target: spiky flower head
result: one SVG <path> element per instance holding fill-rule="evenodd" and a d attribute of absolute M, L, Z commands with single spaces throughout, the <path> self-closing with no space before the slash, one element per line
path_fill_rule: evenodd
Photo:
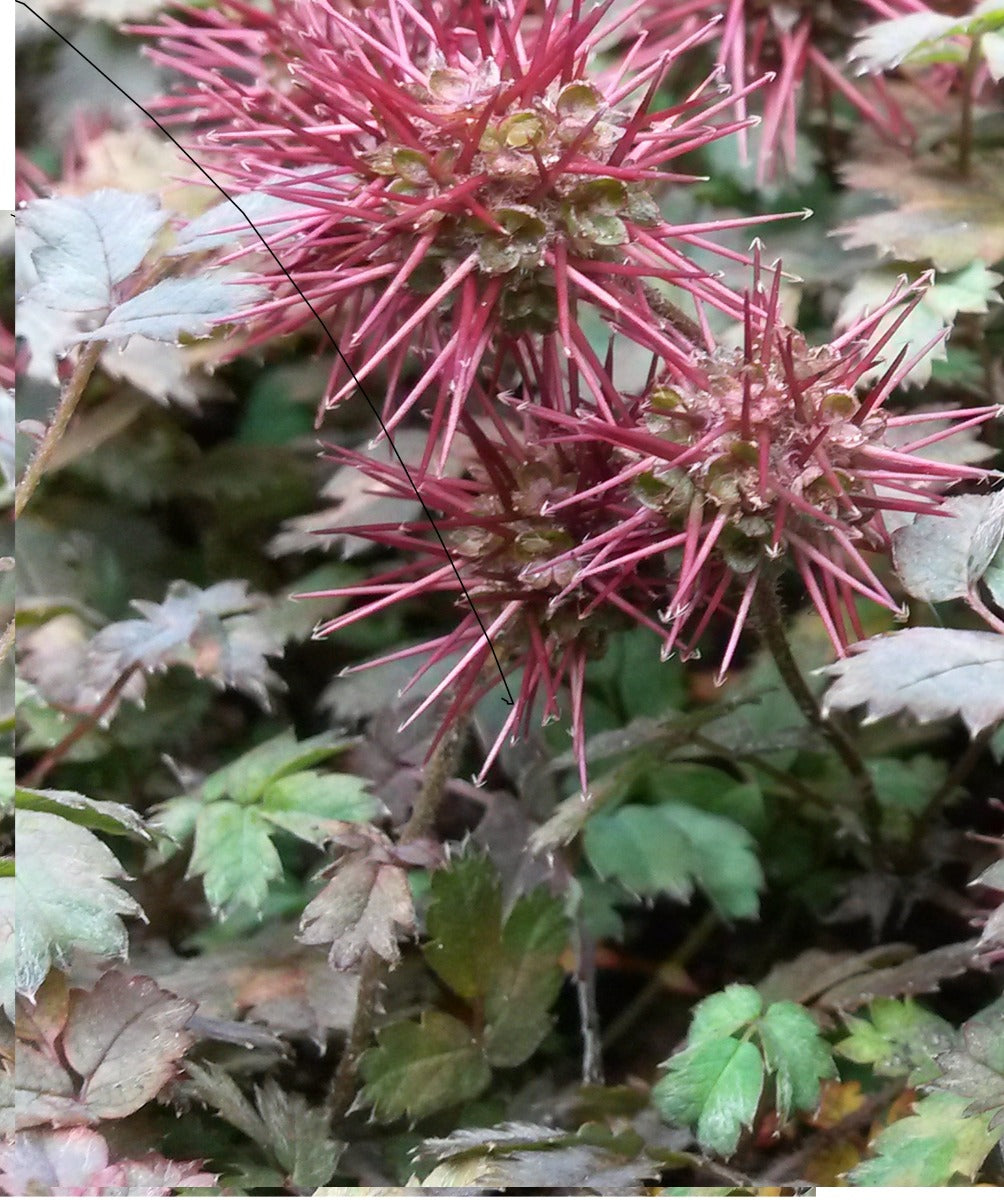
<path fill-rule="evenodd" d="M 711 81 L 669 108 L 653 109 L 654 94 L 687 40 L 637 72 L 630 50 L 615 69 L 594 70 L 594 47 L 633 14 L 607 17 L 608 7 L 546 0 L 535 21 L 525 21 L 525 5 L 503 0 L 485 17 L 481 6 L 453 6 L 441 0 L 385 0 L 365 8 L 326 0 L 275 0 L 265 9 L 235 0 L 143 31 L 160 39 L 152 57 L 195 80 L 195 87 L 162 102 L 160 110 L 201 129 L 196 151 L 239 193 L 261 193 L 297 206 L 297 220 L 262 225 L 316 312 L 331 318 L 359 381 L 380 367 L 389 376 L 387 422 L 392 429 L 429 389 L 437 389 L 433 434 L 452 432 L 479 365 L 508 355 L 518 361 L 528 334 L 559 338 L 598 404 L 602 402 L 597 363 L 578 321 L 583 303 L 641 328 L 650 323 L 644 288 L 655 281 L 677 282 L 701 303 L 737 313 L 737 297 L 688 257 L 712 230 L 777 218 L 781 215 L 674 225 L 663 220 L 657 201 L 662 188 L 691 178 L 666 172 L 673 159 L 743 125 L 732 117 L 717 121 L 736 102 Z M 278 267 L 265 259 L 262 278 L 274 297 L 246 314 L 254 340 L 302 328 L 314 318 Z M 355 384 L 340 363 L 332 376 L 327 402 L 338 402 Z M 686 341 L 669 329 L 662 338 L 666 358 L 683 358 Z M 416 350 L 424 369 L 407 378 Z M 232 209 L 222 223 L 239 231 Z"/>
<path fill-rule="evenodd" d="M 421 661 L 405 693 L 438 663 L 446 666 L 445 674 L 413 713 L 411 720 L 445 697 L 442 729 L 500 683 L 499 667 L 511 683 L 515 704 L 485 762 L 486 772 L 507 738 L 525 732 L 531 719 L 570 719 L 583 789 L 586 785 L 583 691 L 586 661 L 603 654 L 609 633 L 640 624 L 663 636 L 657 613 L 666 586 L 657 562 L 649 562 L 618 572 L 615 587 L 599 576 L 579 582 L 582 569 L 602 554 L 618 559 L 651 543 L 645 530 L 657 522 L 631 495 L 632 472 L 623 473 L 617 449 L 600 441 L 554 442 L 551 425 L 540 425 L 529 408 L 504 417 L 488 409 L 476 425 L 466 413 L 461 422 L 470 450 L 465 479 L 423 477 L 420 493 L 436 515 L 435 529 L 426 517 L 408 523 L 355 527 L 348 532 L 405 554 L 408 561 L 363 583 L 323 593 L 353 600 L 358 606 L 318 628 L 321 637 L 389 607 L 420 597 L 444 595 L 455 599 L 457 625 L 450 632 L 378 661 L 418 656 Z M 413 500 L 414 488 L 405 470 L 335 446 L 331 452 L 339 461 L 351 463 L 383 491 Z"/>
<path fill-rule="evenodd" d="M 755 98 L 763 120 L 757 136 L 756 167 L 759 182 L 793 170 L 796 160 L 797 122 L 802 102 L 814 100 L 828 107 L 833 98 L 842 97 L 882 134 L 901 142 L 913 132 L 879 77 L 865 81 L 849 78 L 845 63 L 856 33 L 869 23 L 931 9 L 920 0 L 751 0 L 652 0 L 643 21 L 651 36 L 648 54 L 657 54 L 676 43 L 681 34 L 717 15 L 722 20 L 707 32 L 717 42 L 716 57 L 738 94 L 738 115 L 748 115 L 743 89 L 751 79 L 773 74 Z M 745 134 L 740 133 L 742 153 L 749 153 Z"/>
<path fill-rule="evenodd" d="M 885 348 L 922 298 L 924 287 L 902 283 L 878 309 L 864 316 L 832 342 L 817 347 L 782 322 L 779 311 L 780 268 L 775 268 L 769 293 L 757 282 L 748 298 L 741 346 L 696 353 L 686 377 L 668 367 L 639 400 L 633 424 L 580 420 L 574 436 L 621 446 L 636 471 L 635 496 L 683 535 L 680 565 L 662 615 L 667 624 L 666 651 L 674 649 L 686 635 L 692 648 L 716 609 L 734 595 L 739 599 L 719 675 L 728 668 L 757 591 L 780 562 L 795 566 L 838 654 L 864 635 L 857 611 L 858 596 L 899 613 L 900 606 L 876 571 L 891 549 L 889 519 L 892 514 L 939 513 L 942 493 L 954 483 L 986 477 L 982 469 L 928 458 L 929 446 L 999 414 L 993 406 L 948 412 L 886 413 L 884 402 L 934 344 L 901 350 L 875 378 Z M 586 568 L 584 574 L 607 576 L 618 564 L 606 562 Z M 550 422 L 572 428 L 575 421 L 555 413 Z"/>

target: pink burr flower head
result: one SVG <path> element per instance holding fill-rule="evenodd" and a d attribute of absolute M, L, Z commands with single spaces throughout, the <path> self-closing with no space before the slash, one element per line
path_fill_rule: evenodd
<path fill-rule="evenodd" d="M 687 288 L 698 308 L 707 302 L 737 315 L 739 299 L 688 256 L 709 231 L 791 214 L 675 225 L 665 222 L 656 200 L 663 188 L 692 178 L 666 172 L 674 158 L 744 125 L 730 115 L 735 100 L 710 81 L 668 109 L 653 109 L 654 96 L 670 65 L 698 34 L 636 71 L 631 50 L 615 69 L 594 70 L 594 46 L 634 15 L 548 0 L 532 22 L 516 0 L 502 0 L 485 18 L 480 5 L 452 6 L 440 0 L 391 0 L 358 9 L 327 0 L 277 0 L 267 9 L 227 0 L 220 7 L 171 19 L 147 31 L 160 39 L 152 57 L 195 80 L 195 88 L 161 102 L 161 112 L 193 122 L 202 135 L 195 148 L 241 194 L 260 191 L 299 206 L 295 220 L 274 228 L 274 241 L 285 265 L 318 313 L 330 318 L 359 381 L 379 369 L 387 375 L 387 420 L 392 429 L 430 389 L 437 389 L 432 434 L 448 442 L 479 365 L 502 359 L 530 334 L 560 339 L 599 404 L 598 366 L 577 318 L 584 303 L 641 329 L 649 323 L 644 288 L 655 280 Z M 302 328 L 314 318 L 276 264 L 263 258 L 262 277 L 273 297 L 244 315 L 253 341 Z M 328 404 L 351 393 L 355 382 L 340 363 L 331 378 Z M 684 341 L 671 331 L 663 335 L 663 354 L 682 359 Z"/>
<path fill-rule="evenodd" d="M 688 636 L 690 649 L 706 628 L 715 609 L 739 595 L 719 677 L 729 668 L 745 620 L 776 559 L 795 566 L 838 654 L 864 635 L 855 604 L 861 596 L 898 613 L 900 608 L 867 556 L 889 554 L 888 514 L 938 512 L 943 491 L 960 480 L 985 478 L 981 469 L 935 460 L 922 453 L 935 443 L 998 414 L 993 406 L 954 412 L 887 414 L 883 403 L 931 345 L 903 350 L 874 378 L 884 348 L 922 295 L 903 307 L 905 283 L 881 306 L 829 344 L 814 347 L 779 319 L 777 270 L 769 295 L 757 285 L 748 301 L 742 345 L 694 354 L 693 371 L 683 378 L 671 367 L 643 395 L 631 425 L 585 420 L 576 436 L 619 444 L 638 469 L 634 495 L 680 533 L 679 562 L 662 615 L 667 624 L 666 651 Z M 588 577 L 617 570 L 615 561 L 585 568 Z M 898 305 L 902 310 L 891 324 L 886 318 Z M 551 422 L 571 424 L 558 415 Z"/>
<path fill-rule="evenodd" d="M 457 625 L 451 632 L 388 658 L 422 657 L 412 682 L 449 657 L 449 670 L 413 713 L 412 719 L 446 696 L 443 729 L 487 692 L 501 687 L 495 655 L 510 681 L 516 702 L 486 761 L 486 772 L 508 737 L 524 732 L 535 715 L 544 721 L 570 717 L 583 788 L 587 787 L 584 748 L 583 690 L 586 661 L 602 654 L 610 632 L 640 624 L 662 635 L 656 612 L 664 584 L 648 562 L 618 573 L 616 587 L 599 577 L 578 582 L 581 568 L 602 552 L 618 558 L 637 546 L 654 517 L 630 495 L 631 472 L 623 474 L 617 449 L 601 441 L 556 443 L 527 408 L 518 420 L 484 419 L 493 426 L 490 437 L 465 416 L 462 427 L 473 451 L 465 479 L 422 479 L 422 498 L 437 514 L 439 539 L 428 520 L 352 529 L 353 534 L 408 554 L 406 565 L 331 593 L 363 602 L 318 629 L 320 637 L 398 603 L 439 594 L 455 597 Z M 382 488 L 409 499 L 415 495 L 403 470 L 332 446 L 339 460 L 351 462 Z"/>

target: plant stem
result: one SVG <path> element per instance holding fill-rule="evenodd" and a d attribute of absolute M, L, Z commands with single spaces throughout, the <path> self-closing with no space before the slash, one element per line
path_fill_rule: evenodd
<path fill-rule="evenodd" d="M 438 744 L 426 764 L 423 783 L 408 820 L 399 833 L 398 842 L 414 841 L 433 832 L 438 811 L 458 763 L 466 731 L 466 721 L 457 721 L 443 733 Z"/>
<path fill-rule="evenodd" d="M 34 454 L 16 487 L 14 506 L 15 519 L 21 516 L 43 475 L 54 451 L 66 429 L 82 396 L 88 382 L 107 343 L 103 341 L 90 342 L 80 355 L 69 379 L 62 392 L 55 412 Z"/>
<path fill-rule="evenodd" d="M 331 1121 L 340 1121 L 348 1112 L 354 1100 L 359 1062 L 371 1039 L 383 977 L 383 959 L 374 951 L 368 948 L 362 955 L 358 972 L 359 984 L 353 1021 L 329 1090 L 327 1106 Z M 444 731 L 438 744 L 426 764 L 423 783 L 408 820 L 399 832 L 398 843 L 414 841 L 434 831 L 438 811 L 458 763 L 466 731 L 466 721 L 460 720 Z"/>
<path fill-rule="evenodd" d="M 873 855 L 877 858 L 882 857 L 881 844 L 882 814 L 872 778 L 865 762 L 854 743 L 841 727 L 824 716 L 814 694 L 805 679 L 791 650 L 774 582 L 769 576 L 756 591 L 754 604 L 760 632 L 782 680 L 808 723 L 818 729 L 828 741 L 850 775 L 857 789 Z"/>
<path fill-rule="evenodd" d="M 139 667 L 134 663 L 121 672 L 94 708 L 85 716 L 51 749 L 38 762 L 26 775 L 23 781 L 25 787 L 39 787 L 47 777 L 74 745 L 96 726 L 104 715 L 110 710 L 121 695 L 129 681 Z"/>
<path fill-rule="evenodd" d="M 971 172 L 973 136 L 973 117 L 975 82 L 981 56 L 981 38 L 977 36 L 972 39 L 968 55 L 962 72 L 962 92 L 961 111 L 958 138 L 958 171 L 963 178 L 968 178 Z"/>
<path fill-rule="evenodd" d="M 5 661 L 15 642 L 16 623 L 13 617 L 8 623 L 0 637 L 0 665 Z"/>
<path fill-rule="evenodd" d="M 640 991 L 610 1024 L 603 1039 L 603 1048 L 608 1048 L 626 1034 L 651 1005 L 667 988 L 662 974 L 667 968 L 685 968 L 719 926 L 719 920 L 717 914 L 709 910 L 696 924 L 673 954 L 649 980 Z"/>

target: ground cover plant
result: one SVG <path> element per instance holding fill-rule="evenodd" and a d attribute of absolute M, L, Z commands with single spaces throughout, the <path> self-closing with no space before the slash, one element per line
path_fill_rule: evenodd
<path fill-rule="evenodd" d="M 0 384 L 11 434 L 3 445 L 4 744 L 0 1188 L 7 1194 L 325 1194 L 360 1188 L 739 1194 L 806 1187 L 1004 1185 L 1004 489 L 1000 470 L 1004 405 L 1004 5 L 1000 1 L 504 0 L 479 6 L 446 0 L 19 0 L 19 209 L 7 244 Z"/>

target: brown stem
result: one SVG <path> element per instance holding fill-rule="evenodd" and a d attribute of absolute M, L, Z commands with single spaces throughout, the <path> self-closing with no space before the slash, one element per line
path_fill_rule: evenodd
<path fill-rule="evenodd" d="M 119 675 L 95 707 L 76 724 L 55 747 L 48 751 L 28 773 L 23 781 L 25 787 L 38 787 L 65 756 L 73 746 L 97 725 L 101 719 L 114 705 L 121 695 L 132 676 L 139 668 L 139 664 L 132 664 Z"/>
<path fill-rule="evenodd" d="M 963 178 L 968 178 L 971 172 L 973 137 L 973 118 L 975 82 L 981 58 L 981 38 L 977 35 L 972 40 L 962 75 L 962 101 L 958 140 L 958 171 Z"/>
<path fill-rule="evenodd" d="M 14 506 L 15 519 L 20 517 L 37 487 L 62 436 L 65 432 L 107 342 L 95 341 L 89 344 L 80 355 L 69 379 L 61 394 L 56 410 L 34 454 L 16 487 Z"/>
<path fill-rule="evenodd" d="M 359 985 L 352 1025 L 329 1090 L 327 1106 L 332 1122 L 340 1121 L 350 1109 L 356 1092 L 356 1078 L 359 1062 L 371 1039 L 379 995 L 383 980 L 383 959 L 374 951 L 368 948 L 361 957 L 358 975 Z M 460 719 L 445 731 L 425 766 L 424 781 L 409 818 L 399 833 L 398 841 L 402 843 L 416 840 L 434 831 L 437 814 L 458 763 L 466 729 L 466 722 Z"/>
<path fill-rule="evenodd" d="M 334 1075 L 328 1097 L 328 1109 L 332 1122 L 340 1121 L 347 1114 L 355 1096 L 355 1082 L 360 1058 L 367 1047 L 371 1036 L 382 979 L 382 958 L 373 950 L 368 948 L 363 954 L 358 973 L 359 983 L 353 1022 Z"/>
<path fill-rule="evenodd" d="M 423 783 L 408 820 L 399 833 L 398 842 L 414 841 L 433 832 L 438 811 L 458 763 L 466 729 L 466 721 L 457 721 L 443 733 L 437 746 L 425 765 Z"/>
<path fill-rule="evenodd" d="M 756 591 L 754 603 L 760 633 L 782 680 L 808 723 L 818 729 L 828 741 L 850 775 L 857 789 L 873 855 L 878 859 L 882 858 L 882 814 L 873 780 L 860 753 L 843 728 L 825 717 L 791 650 L 774 582 L 769 578 Z"/>
<path fill-rule="evenodd" d="M 664 972 L 667 968 L 685 968 L 705 944 L 718 927 L 719 921 L 717 914 L 709 910 L 697 923 L 674 953 L 651 978 L 634 998 L 611 1023 L 603 1040 L 603 1047 L 607 1049 L 628 1032 L 651 1005 L 665 991 Z"/>

